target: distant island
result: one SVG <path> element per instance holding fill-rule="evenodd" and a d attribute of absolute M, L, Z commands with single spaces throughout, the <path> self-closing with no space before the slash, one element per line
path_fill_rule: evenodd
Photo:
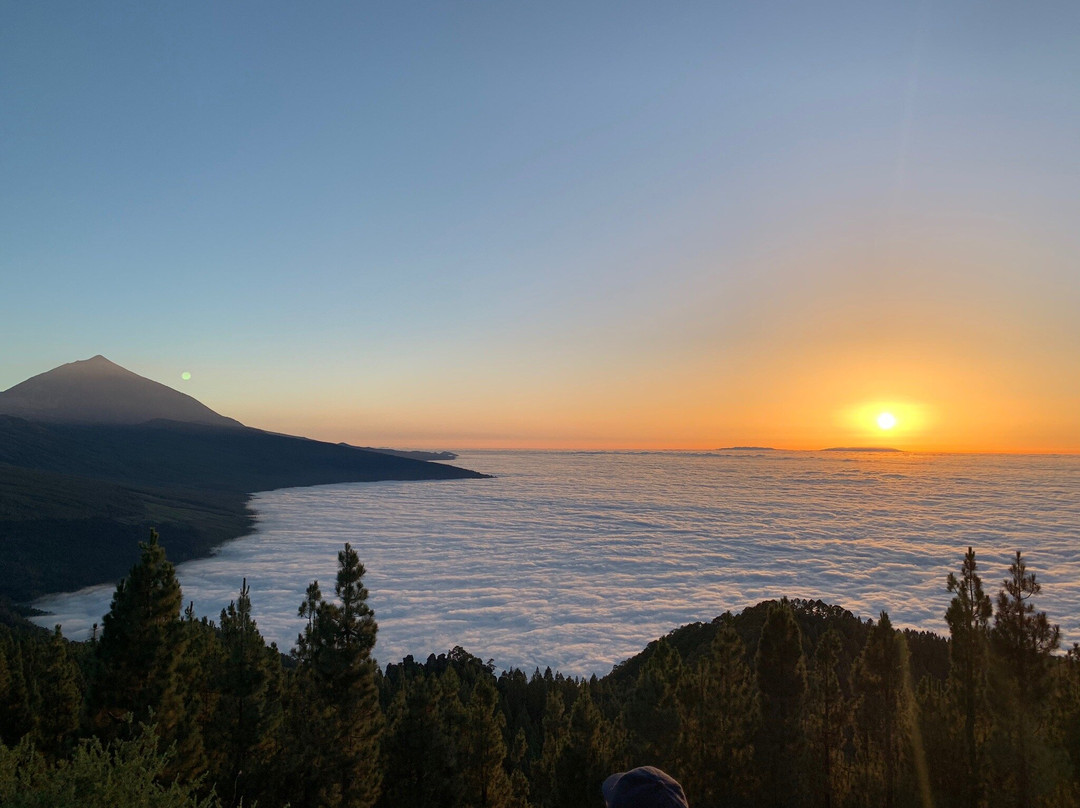
<path fill-rule="evenodd" d="M 728 447 L 722 447 L 714 451 L 778 451 L 775 447 L 759 446 L 730 446 Z"/>
<path fill-rule="evenodd" d="M 880 453 L 887 452 L 894 453 L 903 451 L 898 449 L 889 447 L 830 447 L 819 450 L 825 452 L 839 452 L 852 453 L 856 452 L 863 453 Z"/>
<path fill-rule="evenodd" d="M 488 475 L 429 460 L 453 460 L 453 453 L 362 449 L 255 429 L 217 413 L 191 397 L 125 369 L 100 355 L 60 366 L 0 392 L 0 601 L 28 602 L 44 594 L 119 580 L 138 558 L 138 543 L 156 527 L 176 562 L 207 556 L 216 546 L 254 530 L 254 515 L 248 505 L 252 493 L 280 488 L 350 482 L 394 480 L 480 479 Z"/>

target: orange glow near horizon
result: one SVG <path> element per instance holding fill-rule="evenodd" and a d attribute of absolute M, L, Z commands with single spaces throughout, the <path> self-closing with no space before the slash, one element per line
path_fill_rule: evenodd
<path fill-rule="evenodd" d="M 509 377 L 504 388 L 450 375 L 412 378 L 378 389 L 342 389 L 336 399 L 311 407 L 304 386 L 253 406 L 250 399 L 210 403 L 215 409 L 259 428 L 356 445 L 420 449 L 707 450 L 744 444 L 806 451 L 839 446 L 863 447 L 884 446 L 905 451 L 979 453 L 1075 453 L 1080 451 L 1080 407 L 1070 405 L 1072 377 L 1061 376 L 1063 391 L 1046 390 L 1035 369 L 997 357 L 957 351 L 919 349 L 882 358 L 883 348 L 873 345 L 847 349 L 809 345 L 790 351 L 751 356 L 742 364 L 724 358 L 640 365 L 611 363 L 575 378 Z M 882 429 L 877 420 L 885 412 L 896 418 L 892 429 Z M 717 371 L 702 373 L 701 365 L 710 360 Z"/>
<path fill-rule="evenodd" d="M 472 377 L 428 376 L 378 389 L 343 390 L 334 402 L 310 408 L 303 387 L 287 400 L 280 396 L 255 408 L 248 402 L 213 402 L 216 409 L 260 428 L 355 445 L 421 449 L 682 450 L 700 451 L 748 445 L 797 450 L 881 446 L 916 452 L 1000 453 L 1075 453 L 1080 451 L 1080 408 L 1069 405 L 1071 377 L 1062 376 L 1063 391 L 1046 391 L 1034 368 L 997 356 L 918 345 L 904 353 L 869 344 L 848 348 L 812 345 L 750 357 L 741 364 L 724 358 L 637 365 L 613 362 L 575 378 L 509 377 L 504 388 L 479 386 Z M 885 412 L 897 419 L 891 429 L 882 429 L 877 420 Z M 711 360 L 718 371 L 704 374 L 700 365 Z"/>
<path fill-rule="evenodd" d="M 741 431 L 719 428 L 706 417 L 681 419 L 684 429 L 659 428 L 630 440 L 624 435 L 632 426 L 616 414 L 604 424 L 600 419 L 587 418 L 572 426 L 550 422 L 547 429 L 507 419 L 493 418 L 484 430 L 454 419 L 443 423 L 440 429 L 416 430 L 406 423 L 384 424 L 382 429 L 358 429 L 346 420 L 329 419 L 317 423 L 307 418 L 275 419 L 275 423 L 256 423 L 261 427 L 333 442 L 344 441 L 352 445 L 437 450 L 470 450 L 520 449 L 524 450 L 709 451 L 731 446 L 762 446 L 808 452 L 831 447 L 888 447 L 903 451 L 937 453 L 1038 454 L 1070 454 L 1080 452 L 1080 447 L 1042 442 L 1003 441 L 994 444 L 973 440 L 971 427 L 963 427 L 960 438 L 949 440 L 941 426 L 957 420 L 928 406 L 894 400 L 884 402 L 876 400 L 839 409 L 831 423 L 800 436 L 796 425 L 781 425 L 768 429 L 755 425 Z M 884 431 L 877 423 L 878 416 L 887 410 L 897 419 L 893 428 Z"/>
<path fill-rule="evenodd" d="M 797 450 L 881 446 L 916 452 L 1005 453 L 1080 453 L 1080 374 L 1075 373 L 1075 319 L 1061 297 L 1035 298 L 1002 269 L 1006 248 L 984 233 L 965 258 L 954 245 L 912 241 L 878 263 L 893 276 L 915 276 L 884 294 L 860 270 L 872 260 L 840 237 L 793 245 L 789 255 L 773 254 L 743 266 L 746 283 L 728 297 L 710 289 L 706 272 L 699 288 L 690 284 L 667 307 L 643 300 L 632 328 L 594 318 L 584 327 L 555 334 L 550 322 L 524 342 L 485 340 L 465 346 L 425 345 L 419 359 L 387 369 L 310 364 L 298 370 L 290 387 L 238 374 L 228 377 L 232 399 L 206 402 L 219 411 L 258 427 L 358 445 L 437 449 L 708 450 L 745 444 Z M 888 430 L 877 421 L 884 412 L 896 418 Z M 1002 328 L 1002 322 L 1039 324 L 1028 328 Z"/>

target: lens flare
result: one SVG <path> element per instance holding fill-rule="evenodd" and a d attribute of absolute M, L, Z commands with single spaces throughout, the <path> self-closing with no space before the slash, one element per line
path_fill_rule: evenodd
<path fill-rule="evenodd" d="M 191 373 L 187 371 L 185 371 L 181 373 L 181 379 L 185 381 L 192 379 L 191 378 Z"/>

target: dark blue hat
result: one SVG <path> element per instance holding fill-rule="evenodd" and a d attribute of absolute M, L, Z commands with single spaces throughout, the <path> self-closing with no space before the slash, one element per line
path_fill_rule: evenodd
<path fill-rule="evenodd" d="M 678 782 L 662 771 L 652 766 L 644 766 L 622 773 L 614 774 L 607 778 L 602 785 L 601 789 L 608 808 L 689 808 L 682 787 Z"/>

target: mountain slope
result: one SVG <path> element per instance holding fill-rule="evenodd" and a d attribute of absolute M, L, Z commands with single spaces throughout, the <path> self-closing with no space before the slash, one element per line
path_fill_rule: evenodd
<path fill-rule="evenodd" d="M 49 592 L 64 591 L 116 580 L 126 574 L 139 557 L 138 542 L 145 540 L 154 527 L 168 543 L 170 557 L 177 562 L 208 555 L 214 546 L 252 531 L 255 517 L 246 506 L 249 496 L 239 492 L 215 492 L 126 487 L 103 481 L 0 465 L 0 596 L 26 602 Z"/>
<path fill-rule="evenodd" d="M 160 419 L 228 427 L 240 427 L 240 423 L 215 412 L 192 397 L 159 383 L 138 375 L 98 355 L 90 359 L 69 363 L 33 377 L 0 393 L 0 413 L 38 421 L 76 423 L 134 424 Z"/>
<path fill-rule="evenodd" d="M 254 517 L 247 505 L 251 492 L 277 488 L 357 481 L 477 479 L 487 475 L 448 465 L 426 462 L 246 428 L 224 428 L 159 420 L 135 425 L 43 423 L 0 415 L 0 595 L 24 602 L 46 593 L 113 581 L 124 575 L 137 558 L 137 541 L 144 540 L 153 526 L 176 561 L 209 555 L 215 545 L 250 532 Z"/>
<path fill-rule="evenodd" d="M 0 464 L 132 485 L 252 492 L 280 488 L 346 482 L 389 480 L 480 479 L 486 475 L 449 465 L 422 461 L 244 427 L 228 429 L 160 420 L 134 425 L 40 423 L 0 415 Z"/>
<path fill-rule="evenodd" d="M 154 526 L 175 561 L 209 555 L 215 545 L 250 532 L 254 519 L 247 505 L 251 493 L 278 488 L 359 481 L 476 479 L 488 476 L 457 467 L 253 429 L 218 414 L 188 396 L 137 375 L 99 356 L 45 372 L 0 394 L 0 596 L 25 602 L 43 594 L 114 581 L 126 573 L 138 554 L 137 544 Z"/>

